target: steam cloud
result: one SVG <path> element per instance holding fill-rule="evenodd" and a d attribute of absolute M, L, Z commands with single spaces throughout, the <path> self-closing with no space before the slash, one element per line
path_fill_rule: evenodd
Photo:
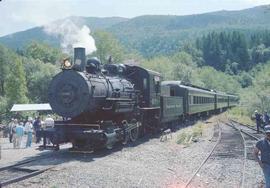
<path fill-rule="evenodd" d="M 51 24 L 45 26 L 44 29 L 45 32 L 51 35 L 57 36 L 61 38 L 61 48 L 62 46 L 64 52 L 68 53 L 72 53 L 73 52 L 73 48 L 78 47 L 82 47 L 86 48 L 86 54 L 90 54 L 95 51 L 96 51 L 95 41 L 91 35 L 90 34 L 90 29 L 86 26 L 84 25 L 81 29 L 70 20 L 68 19 L 61 22 L 55 22 Z"/>

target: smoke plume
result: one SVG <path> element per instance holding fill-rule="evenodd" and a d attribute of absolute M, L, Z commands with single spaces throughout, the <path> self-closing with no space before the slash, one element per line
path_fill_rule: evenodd
<path fill-rule="evenodd" d="M 73 48 L 78 47 L 82 47 L 86 48 L 86 53 L 87 55 L 95 51 L 96 51 L 96 49 L 95 42 L 93 38 L 90 34 L 90 29 L 86 26 L 85 25 L 81 28 L 74 24 L 74 22 L 68 19 L 65 19 L 67 20 L 55 22 L 45 26 L 44 31 L 49 34 L 55 36 L 60 37 L 61 41 L 61 46 L 64 52 L 68 53 L 72 53 L 73 52 Z"/>

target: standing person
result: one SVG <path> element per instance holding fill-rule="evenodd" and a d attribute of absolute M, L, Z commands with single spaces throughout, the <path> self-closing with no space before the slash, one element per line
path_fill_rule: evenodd
<path fill-rule="evenodd" d="M 15 131 L 16 129 L 16 142 L 15 146 L 16 148 L 20 148 L 21 146 L 22 139 L 24 134 L 24 131 L 23 122 L 19 122 L 21 123 L 17 126 L 16 127 Z"/>
<path fill-rule="evenodd" d="M 30 116 L 28 119 L 28 122 L 26 122 L 25 127 L 25 131 L 27 135 L 26 149 L 28 147 L 31 147 L 32 139 L 33 130 L 32 119 Z"/>
<path fill-rule="evenodd" d="M 264 126 L 269 125 L 269 116 L 267 112 L 268 111 L 265 111 L 263 116 Z"/>
<path fill-rule="evenodd" d="M 12 117 L 10 124 L 9 122 L 8 128 L 9 132 L 8 130 L 9 134 L 9 142 L 12 143 L 13 141 L 13 129 L 15 125 L 14 120 Z"/>
<path fill-rule="evenodd" d="M 41 129 L 41 123 L 40 116 L 38 116 L 35 120 L 33 125 L 35 133 L 36 141 L 36 143 L 39 143 L 41 139 L 39 135 L 38 136 L 37 131 L 40 131 Z"/>
<path fill-rule="evenodd" d="M 45 129 L 49 129 L 54 127 L 54 119 L 50 116 L 52 115 L 47 115 L 47 117 L 44 122 L 44 125 Z M 46 140 L 47 144 L 50 144 L 50 140 L 47 138 Z"/>
<path fill-rule="evenodd" d="M 16 129 L 18 125 L 19 127 L 18 120 L 16 119 L 14 119 L 14 123 L 11 131 L 12 132 L 12 136 L 13 148 L 17 148 L 17 140 Z"/>
<path fill-rule="evenodd" d="M 52 115 L 47 115 L 47 117 L 44 122 L 45 126 L 46 129 L 51 128 L 55 127 L 54 126 L 54 119 L 50 116 Z"/>
<path fill-rule="evenodd" d="M 262 115 L 260 113 L 259 114 L 257 110 L 255 110 L 255 116 L 257 129 L 257 133 L 259 133 L 259 128 L 261 127 Z"/>
<path fill-rule="evenodd" d="M 265 179 L 266 184 L 266 188 L 270 188 L 270 125 L 266 125 L 264 129 L 265 129 L 265 138 L 264 138 L 256 143 L 256 146 L 254 150 L 254 153 L 256 161 L 258 162 L 263 171 Z M 259 153 L 261 153 L 261 158 L 259 158 Z"/>
<path fill-rule="evenodd" d="M 25 125 L 28 121 L 29 117 L 27 115 L 23 122 L 23 126 L 25 126 Z"/>

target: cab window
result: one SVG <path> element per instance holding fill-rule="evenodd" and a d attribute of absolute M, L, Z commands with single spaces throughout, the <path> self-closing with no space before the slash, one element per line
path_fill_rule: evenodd
<path fill-rule="evenodd" d="M 143 89 L 146 90 L 147 90 L 147 79 L 145 77 L 143 80 Z"/>
<path fill-rule="evenodd" d="M 170 96 L 175 96 L 175 89 L 174 88 L 170 88 Z"/>

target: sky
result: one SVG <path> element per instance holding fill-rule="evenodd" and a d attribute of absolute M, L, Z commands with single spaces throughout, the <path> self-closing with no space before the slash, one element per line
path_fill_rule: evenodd
<path fill-rule="evenodd" d="M 3 36 L 12 33 L 47 24 L 55 20 L 71 16 L 102 17 L 108 17 L 117 16 L 130 18 L 142 15 L 186 15 L 203 13 L 221 10 L 239 10 L 261 5 L 270 4 L 270 0 L 0 0 L 0 36 Z"/>

